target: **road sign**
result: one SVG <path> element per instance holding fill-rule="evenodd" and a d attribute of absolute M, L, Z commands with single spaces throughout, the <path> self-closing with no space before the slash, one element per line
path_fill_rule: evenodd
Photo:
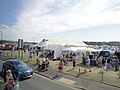
<path fill-rule="evenodd" d="M 18 39 L 18 48 L 21 49 L 23 48 L 23 39 Z"/>

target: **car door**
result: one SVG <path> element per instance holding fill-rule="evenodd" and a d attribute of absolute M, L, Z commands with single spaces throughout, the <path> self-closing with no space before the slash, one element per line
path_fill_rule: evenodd
<path fill-rule="evenodd" d="M 3 67 L 4 71 L 9 70 L 7 69 L 13 70 L 13 64 L 12 66 L 11 62 L 7 61 L 3 64 Z"/>

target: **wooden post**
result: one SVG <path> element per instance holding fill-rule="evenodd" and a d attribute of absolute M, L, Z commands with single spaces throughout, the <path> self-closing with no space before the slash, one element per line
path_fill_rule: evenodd
<path fill-rule="evenodd" d="M 120 77 L 120 66 L 119 68 L 119 79 Z"/>
<path fill-rule="evenodd" d="M 80 74 L 80 67 L 79 69 L 79 76 Z"/>
<path fill-rule="evenodd" d="M 101 78 L 101 83 L 103 80 L 103 73 L 104 73 L 102 69 L 101 73 L 102 77 Z"/>

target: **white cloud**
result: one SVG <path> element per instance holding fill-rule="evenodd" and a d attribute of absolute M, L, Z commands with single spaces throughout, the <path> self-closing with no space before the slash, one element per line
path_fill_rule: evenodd
<path fill-rule="evenodd" d="M 34 40 L 35 37 L 39 37 L 39 36 L 53 33 L 72 30 L 75 29 L 88 28 L 101 25 L 116 24 L 120 24 L 120 4 L 119 6 L 120 0 L 29 0 L 27 1 L 23 0 L 23 10 L 22 10 L 17 18 L 17 23 L 10 28 L 12 29 L 10 33 L 14 34 L 14 38 L 23 38 L 26 40 L 30 40 L 28 41 Z M 39 38 L 38 39 L 39 41 Z"/>

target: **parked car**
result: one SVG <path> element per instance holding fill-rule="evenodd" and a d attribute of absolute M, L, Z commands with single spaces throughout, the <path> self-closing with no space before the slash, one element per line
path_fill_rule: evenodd
<path fill-rule="evenodd" d="M 14 79 L 16 79 L 19 72 L 20 72 L 19 80 L 20 78 L 20 80 L 24 79 L 31 78 L 33 74 L 33 70 L 28 66 L 21 60 L 11 59 L 13 60 L 7 60 L 3 63 L 2 72 L 5 74 L 8 69 L 10 69 L 12 71 Z"/>
<path fill-rule="evenodd" d="M 100 55 L 98 56 L 108 57 L 112 54 L 107 50 L 102 50 L 101 52 L 100 50 Z"/>

